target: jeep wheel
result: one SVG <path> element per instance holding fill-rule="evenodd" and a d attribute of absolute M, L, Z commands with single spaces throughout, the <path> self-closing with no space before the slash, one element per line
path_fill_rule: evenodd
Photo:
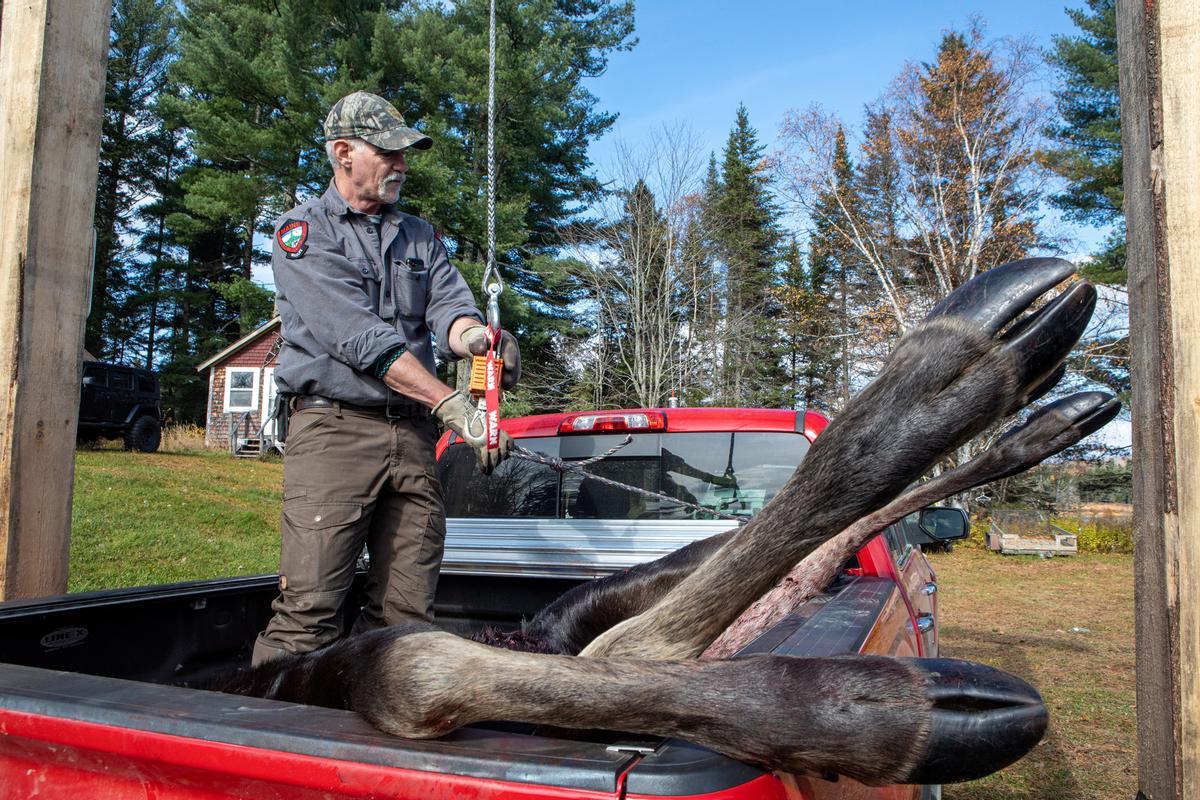
<path fill-rule="evenodd" d="M 150 415 L 137 418 L 124 435 L 124 445 L 126 450 L 138 450 L 142 452 L 155 452 L 159 447 L 161 436 L 159 421 Z"/>

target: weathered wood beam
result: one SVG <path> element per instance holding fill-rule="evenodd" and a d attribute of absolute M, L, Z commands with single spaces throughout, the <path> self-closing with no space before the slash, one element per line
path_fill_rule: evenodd
<path fill-rule="evenodd" d="M 0 151 L 0 349 L 0 600 L 64 592 L 67 578 L 74 449 L 82 346 L 93 241 L 92 225 L 105 80 L 110 0 L 5 0 L 0 17 Z"/>
<path fill-rule="evenodd" d="M 1135 600 L 1137 635 L 1137 712 L 1139 755 L 1139 797 L 1161 800 L 1200 797 L 1200 368 L 1200 6 L 1194 0 L 1118 0 L 1117 10 L 1128 253 L 1132 361 L 1135 534 Z"/>

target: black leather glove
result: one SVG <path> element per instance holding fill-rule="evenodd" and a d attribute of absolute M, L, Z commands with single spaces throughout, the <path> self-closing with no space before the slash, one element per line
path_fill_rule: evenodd
<path fill-rule="evenodd" d="M 503 430 L 499 431 L 499 447 L 494 450 L 488 448 L 485 414 L 462 391 L 454 391 L 441 400 L 432 410 L 433 414 L 470 446 L 474 448 L 483 474 L 490 474 L 499 463 L 508 457 L 512 444 L 511 437 Z"/>
<path fill-rule="evenodd" d="M 498 354 L 503 362 L 501 385 L 504 390 L 510 389 L 517 384 L 520 376 L 520 351 L 515 336 L 508 331 L 502 329 L 498 350 Z M 460 340 L 469 352 L 477 356 L 487 355 L 488 343 L 487 326 L 477 325 L 466 329 L 460 335 Z"/>

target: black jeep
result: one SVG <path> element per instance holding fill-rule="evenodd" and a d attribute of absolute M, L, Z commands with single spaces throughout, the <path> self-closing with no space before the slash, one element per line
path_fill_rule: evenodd
<path fill-rule="evenodd" d="M 79 441 L 92 441 L 98 438 L 122 438 L 126 449 L 153 452 L 159 448 L 161 433 L 161 407 L 159 383 L 156 373 L 148 370 L 108 363 L 89 361 L 83 364 L 81 399 L 79 412 L 78 437 Z"/>

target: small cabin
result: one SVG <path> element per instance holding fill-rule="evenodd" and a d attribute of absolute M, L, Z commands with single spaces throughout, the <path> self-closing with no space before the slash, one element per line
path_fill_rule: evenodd
<path fill-rule="evenodd" d="M 210 448 L 228 447 L 235 455 L 257 455 L 279 447 L 276 437 L 276 423 L 271 417 L 277 393 L 274 376 L 278 352 L 282 342 L 279 317 L 275 317 L 200 364 L 196 371 L 208 373 L 208 386 L 205 443 Z"/>

